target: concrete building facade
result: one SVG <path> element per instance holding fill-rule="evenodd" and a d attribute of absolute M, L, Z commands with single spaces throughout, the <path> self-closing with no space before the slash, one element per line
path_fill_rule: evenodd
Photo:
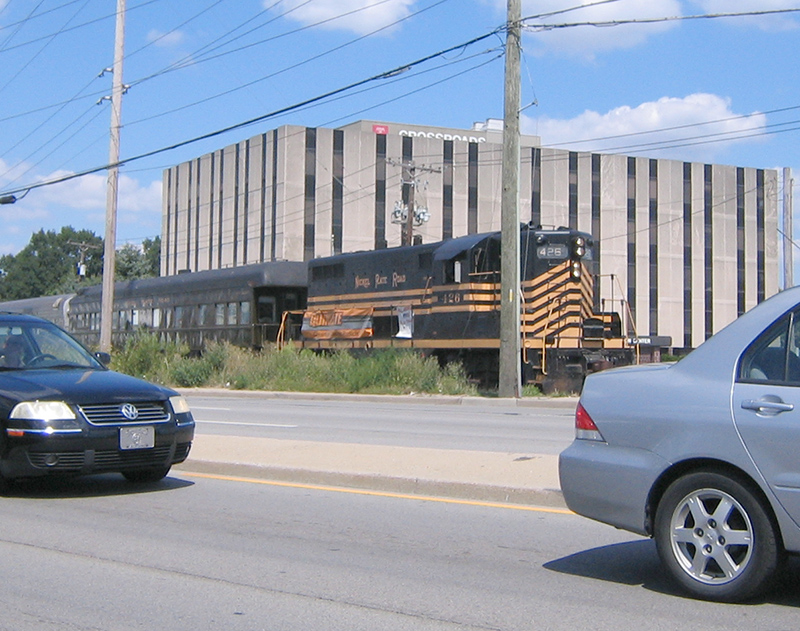
<path fill-rule="evenodd" d="M 337 253 L 401 246 L 405 214 L 411 200 L 417 219 L 413 238 L 427 242 L 500 229 L 502 129 L 496 121 L 462 130 L 369 121 L 361 121 L 336 129 L 283 126 L 167 169 L 163 174 L 162 276 L 276 260 L 308 260 Z M 546 226 L 566 226 L 593 234 L 598 273 L 598 307 L 629 314 L 638 335 L 670 335 L 675 348 L 693 348 L 751 307 L 778 291 L 778 172 L 771 170 L 541 148 L 538 136 L 521 137 L 520 221 Z"/>

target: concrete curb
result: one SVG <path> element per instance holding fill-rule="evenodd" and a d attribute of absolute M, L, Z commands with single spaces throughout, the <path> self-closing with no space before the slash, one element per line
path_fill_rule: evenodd
<path fill-rule="evenodd" d="M 377 492 L 484 502 L 503 503 L 554 508 L 567 508 L 560 489 L 532 489 L 463 482 L 416 479 L 375 474 L 360 474 L 246 464 L 196 460 L 190 460 L 174 467 L 175 470 L 214 475 L 224 475 L 296 484 L 326 486 Z"/>

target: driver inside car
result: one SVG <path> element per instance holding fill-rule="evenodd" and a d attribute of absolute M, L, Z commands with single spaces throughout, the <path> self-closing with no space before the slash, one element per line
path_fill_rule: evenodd
<path fill-rule="evenodd" d="M 23 359 L 24 347 L 24 342 L 21 336 L 17 335 L 12 335 L 7 338 L 3 348 L 2 358 L 2 365 L 9 367 L 21 367 L 24 363 Z"/>

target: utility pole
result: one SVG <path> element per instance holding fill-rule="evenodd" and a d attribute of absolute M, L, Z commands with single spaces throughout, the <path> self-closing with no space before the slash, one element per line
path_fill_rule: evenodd
<path fill-rule="evenodd" d="M 413 163 L 403 164 L 403 181 L 408 184 L 407 207 L 406 220 L 403 227 L 401 245 L 413 245 L 413 231 L 414 213 L 416 201 L 416 182 L 415 169 Z"/>
<path fill-rule="evenodd" d="M 784 290 L 794 286 L 793 275 L 793 228 L 792 223 L 793 201 L 793 180 L 791 170 L 789 167 L 783 169 L 783 186 L 784 190 L 783 201 L 783 228 L 784 236 L 783 241 L 784 275 Z"/>
<path fill-rule="evenodd" d="M 112 345 L 112 331 L 115 269 L 115 256 L 118 184 L 118 171 L 121 118 L 121 104 L 124 87 L 122 79 L 126 0 L 117 0 L 116 27 L 111 102 L 111 116 L 109 162 L 107 186 L 106 214 L 101 311 L 100 351 L 110 352 Z"/>
<path fill-rule="evenodd" d="M 68 241 L 68 245 L 73 245 L 79 248 L 80 257 L 78 265 L 78 275 L 82 277 L 86 275 L 86 267 L 85 262 L 86 254 L 89 249 L 99 249 L 101 246 L 94 244 L 90 244 L 83 241 L 82 242 Z"/>
<path fill-rule="evenodd" d="M 521 367 L 520 322 L 520 234 L 519 209 L 520 128 L 519 119 L 520 100 L 521 0 L 507 0 L 507 34 L 505 52 L 504 126 L 503 135 L 501 218 L 501 301 L 499 374 L 499 397 L 516 398 L 520 396 Z"/>
<path fill-rule="evenodd" d="M 402 224 L 401 241 L 401 246 L 413 245 L 413 228 L 420 225 L 429 219 L 428 209 L 417 210 L 416 205 L 417 171 L 428 173 L 441 173 L 441 169 L 424 166 L 416 166 L 413 161 L 403 162 L 398 162 L 392 159 L 386 159 L 387 163 L 393 166 L 400 166 L 402 170 L 402 184 L 409 186 L 405 203 L 401 202 L 396 203 L 392 216 L 392 223 Z"/>

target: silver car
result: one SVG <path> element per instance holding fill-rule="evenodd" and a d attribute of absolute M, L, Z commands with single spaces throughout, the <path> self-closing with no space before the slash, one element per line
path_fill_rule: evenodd
<path fill-rule="evenodd" d="M 685 590 L 700 598 L 723 601 L 742 601 L 767 591 L 786 554 L 800 551 L 800 287 L 779 293 L 748 312 L 677 363 L 629 367 L 594 374 L 587 377 L 576 413 L 576 439 L 559 457 L 561 487 L 568 506 L 578 514 L 655 539 L 662 565 Z"/>

